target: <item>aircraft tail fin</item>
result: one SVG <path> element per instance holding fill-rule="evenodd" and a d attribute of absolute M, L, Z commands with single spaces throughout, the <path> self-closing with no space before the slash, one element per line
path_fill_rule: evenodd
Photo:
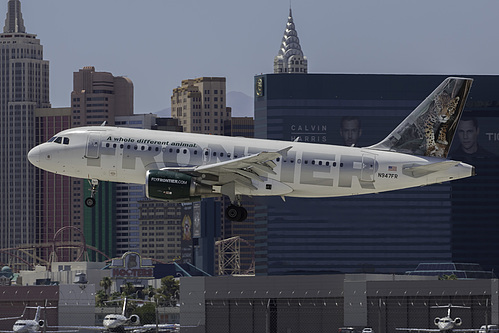
<path fill-rule="evenodd" d="M 471 87 L 473 80 L 468 78 L 449 77 L 442 82 L 420 105 L 382 141 L 367 148 L 382 150 L 399 152 L 414 155 L 439 157 L 446 158 Z"/>
<path fill-rule="evenodd" d="M 40 320 L 41 316 L 41 308 L 39 305 L 36 309 L 36 313 L 35 316 L 34 321 L 38 322 Z"/>

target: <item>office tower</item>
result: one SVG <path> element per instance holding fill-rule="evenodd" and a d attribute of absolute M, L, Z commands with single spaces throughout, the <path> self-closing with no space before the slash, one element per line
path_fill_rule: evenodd
<path fill-rule="evenodd" d="M 201 78 L 182 80 L 181 86 L 173 90 L 173 94 L 171 98 L 172 117 L 179 119 L 179 123 L 183 128 L 185 132 L 195 133 L 216 134 L 222 135 L 224 132 L 224 122 L 231 118 L 231 108 L 226 106 L 226 78 L 222 77 L 199 77 Z"/>
<path fill-rule="evenodd" d="M 0 248 L 9 248 L 24 244 L 33 243 L 35 239 L 36 219 L 35 213 L 37 205 L 35 189 L 35 169 L 26 158 L 28 152 L 35 144 L 35 132 L 34 109 L 50 107 L 49 96 L 49 62 L 43 59 L 43 47 L 35 34 L 27 33 L 24 24 L 21 11 L 21 4 L 19 0 L 9 0 L 7 14 L 3 31 L 0 35 L 0 68 L 1 72 L 0 81 L 0 181 L 1 188 L 0 195 L 0 230 Z M 10 259 L 5 253 L 0 253 L 0 262 L 8 263 Z M 33 262 L 32 257 L 21 255 L 26 261 Z"/>
<path fill-rule="evenodd" d="M 359 272 L 398 273 L 414 270 L 420 262 L 466 262 L 479 263 L 486 270 L 498 270 L 496 236 L 499 230 L 496 220 L 499 213 L 499 177 L 496 171 L 499 152 L 497 133 L 499 106 L 496 102 L 499 76 L 470 75 L 475 79 L 460 123 L 471 117 L 477 119 L 480 129 L 478 138 L 481 154 L 466 155 L 458 150 L 460 139 L 459 128 L 448 156 L 476 165 L 477 176 L 452 182 L 411 189 L 362 196 L 315 199 L 287 198 L 285 203 L 278 198 L 262 199 L 257 206 L 255 215 L 256 263 L 257 274 L 266 275 L 338 272 L 351 273 Z M 255 83 L 262 81 L 264 91 L 255 90 L 255 137 L 292 141 L 298 138 L 301 142 L 320 143 L 365 147 L 383 140 L 405 117 L 446 78 L 442 75 L 309 74 L 304 75 L 268 74 L 255 77 Z M 345 135 L 345 122 L 355 125 L 357 136 L 349 138 Z M 475 126 L 472 121 L 465 121 L 470 126 Z"/>
<path fill-rule="evenodd" d="M 180 259 L 181 254 L 182 220 L 182 208 L 181 204 L 177 203 L 146 199 L 144 194 L 144 200 L 138 200 L 139 220 L 139 236 L 140 252 L 144 257 L 148 257 L 164 263 Z M 156 117 L 153 125 L 151 122 L 151 128 L 160 131 L 172 131 L 183 132 L 183 127 L 178 125 L 178 119 L 170 118 L 160 118 Z"/>
<path fill-rule="evenodd" d="M 140 248 L 140 206 L 139 202 L 146 197 L 144 185 L 125 183 L 116 183 L 116 255 L 120 256 L 129 251 L 139 252 Z M 121 127 L 144 129 L 152 129 L 156 123 L 156 115 L 150 114 L 139 114 L 130 116 L 119 116 L 115 117 L 115 125 Z"/>
<path fill-rule="evenodd" d="M 35 189 L 37 206 L 35 243 L 37 244 L 38 251 L 37 255 L 45 261 L 74 261 L 81 255 L 79 248 L 75 247 L 83 241 L 80 222 L 75 222 L 72 217 L 75 212 L 71 206 L 72 178 L 45 171 L 40 169 L 36 169 L 36 184 Z M 35 129 L 36 145 L 45 142 L 62 130 L 70 128 L 71 120 L 71 108 L 41 108 L 35 109 Z M 48 245 L 60 244 L 62 246 L 48 246 Z"/>
<path fill-rule="evenodd" d="M 115 76 L 107 72 L 97 72 L 93 66 L 88 66 L 74 73 L 73 90 L 71 94 L 72 127 L 91 125 L 99 126 L 105 122 L 110 125 L 114 125 L 116 116 L 133 116 L 133 84 L 131 80 L 125 77 Z M 87 243 L 96 247 L 110 257 L 116 256 L 116 183 L 106 182 L 99 182 L 98 192 L 96 194 L 96 205 L 91 208 L 85 206 L 84 199 L 90 195 L 91 185 L 87 179 L 73 179 L 72 203 L 74 211 L 73 220 L 84 226 L 84 233 Z M 104 260 L 105 256 L 98 256 L 98 260 Z M 91 253 L 91 259 L 96 259 L 95 254 Z M 86 158 L 94 158 L 93 155 Z"/>
<path fill-rule="evenodd" d="M 274 59 L 274 73 L 307 73 L 307 57 L 303 54 L 293 20 L 291 7 L 290 7 L 288 19 L 278 54 Z"/>

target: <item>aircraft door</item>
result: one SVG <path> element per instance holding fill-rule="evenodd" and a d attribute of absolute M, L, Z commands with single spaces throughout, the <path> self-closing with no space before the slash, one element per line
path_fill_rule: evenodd
<path fill-rule="evenodd" d="M 100 151 L 101 133 L 99 132 L 89 132 L 87 139 L 87 143 L 85 157 L 88 158 L 96 159 L 100 157 Z"/>
<path fill-rule="evenodd" d="M 367 182 L 374 182 L 375 180 L 376 159 L 376 155 L 369 153 L 363 153 L 362 158 L 361 180 Z"/>
<path fill-rule="evenodd" d="M 203 151 L 203 157 L 202 155 L 203 161 L 203 165 L 208 164 L 209 164 L 211 157 L 211 149 L 209 148 L 204 148 Z"/>

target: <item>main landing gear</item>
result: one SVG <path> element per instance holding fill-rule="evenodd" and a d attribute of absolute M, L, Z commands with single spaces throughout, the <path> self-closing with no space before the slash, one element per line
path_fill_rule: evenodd
<path fill-rule="evenodd" d="M 99 183 L 97 179 L 93 179 L 90 181 L 89 179 L 89 183 L 91 184 L 92 187 L 91 190 L 91 196 L 86 198 L 85 199 L 85 205 L 90 208 L 94 207 L 96 203 L 95 196 L 95 194 L 98 188 L 98 183 Z"/>
<path fill-rule="evenodd" d="M 246 209 L 240 205 L 240 196 L 235 196 L 236 200 L 233 200 L 237 203 L 235 204 L 233 203 L 226 208 L 225 213 L 226 217 L 231 221 L 241 222 L 245 220 L 246 219 L 248 214 Z"/>

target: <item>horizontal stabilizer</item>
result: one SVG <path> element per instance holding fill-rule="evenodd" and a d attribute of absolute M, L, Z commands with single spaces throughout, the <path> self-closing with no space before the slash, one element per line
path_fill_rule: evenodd
<path fill-rule="evenodd" d="M 445 161 L 431 164 L 425 165 L 408 166 L 403 168 L 403 174 L 412 177 L 417 178 L 428 175 L 428 174 L 449 169 L 450 168 L 459 165 L 460 162 L 456 161 L 449 160 Z"/>

